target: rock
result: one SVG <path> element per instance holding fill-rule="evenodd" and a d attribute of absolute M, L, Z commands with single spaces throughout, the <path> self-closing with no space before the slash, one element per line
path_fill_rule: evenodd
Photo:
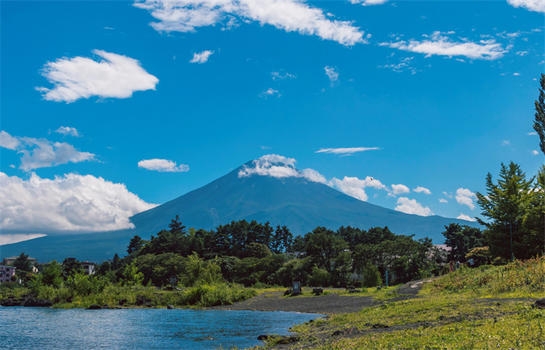
<path fill-rule="evenodd" d="M 536 300 L 534 304 L 536 306 L 534 307 L 545 309 L 545 298 L 540 299 Z"/>
<path fill-rule="evenodd" d="M 322 294 L 323 292 L 323 288 L 313 288 L 312 293 L 317 296 Z"/>
<path fill-rule="evenodd" d="M 92 304 L 86 309 L 91 310 L 99 310 L 103 308 L 100 305 L 96 304 Z"/>
<path fill-rule="evenodd" d="M 0 305 L 3 306 L 9 307 L 10 306 L 21 306 L 23 305 L 23 301 L 24 300 L 13 297 L 9 297 L 0 301 Z"/>
<path fill-rule="evenodd" d="M 167 305 L 167 309 L 175 309 L 175 307 L 173 305 L 169 304 Z"/>
<path fill-rule="evenodd" d="M 29 297 L 23 301 L 23 306 L 28 307 L 50 307 L 54 304 L 50 301 L 45 299 L 38 299 L 33 297 Z"/>

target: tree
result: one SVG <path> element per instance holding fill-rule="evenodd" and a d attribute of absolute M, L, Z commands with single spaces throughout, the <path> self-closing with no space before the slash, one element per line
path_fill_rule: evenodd
<path fill-rule="evenodd" d="M 445 236 L 445 244 L 451 249 L 448 255 L 449 260 L 464 262 L 466 261 L 465 255 L 473 248 L 485 245 L 484 244 L 484 238 L 480 229 L 465 225 L 461 225 L 454 223 L 452 223 L 445 227 L 445 231 L 441 233 Z"/>
<path fill-rule="evenodd" d="M 539 171 L 536 177 L 536 182 L 535 186 L 531 192 L 531 200 L 525 216 L 523 222 L 524 227 L 528 230 L 528 234 L 525 237 L 525 244 L 528 248 L 528 257 L 534 256 L 545 253 L 545 164 Z"/>
<path fill-rule="evenodd" d="M 489 221 L 480 220 L 478 221 L 486 227 L 485 235 L 489 244 L 491 255 L 508 259 L 514 259 L 515 256 L 523 257 L 527 248 L 523 243 L 523 238 L 526 232 L 522 224 L 532 197 L 532 187 L 533 179 L 527 180 L 525 174 L 521 169 L 519 165 L 512 162 L 507 166 L 502 163 L 497 184 L 493 182 L 492 175 L 488 173 L 486 179 L 487 194 L 477 193 L 478 202 L 482 210 L 481 214 L 489 219 Z"/>
<path fill-rule="evenodd" d="M 14 260 L 13 265 L 16 269 L 18 271 L 31 272 L 32 270 L 32 264 L 30 260 L 28 255 L 22 253 Z"/>
<path fill-rule="evenodd" d="M 130 255 L 134 253 L 138 253 L 142 248 L 144 246 L 145 242 L 140 236 L 136 235 L 130 240 L 128 247 L 127 248 L 127 253 Z"/>
<path fill-rule="evenodd" d="M 77 259 L 72 257 L 67 257 L 69 258 L 65 258 L 62 264 L 62 274 L 65 279 L 67 279 L 72 276 L 73 276 L 77 273 L 81 273 L 83 272 L 81 264 Z"/>
<path fill-rule="evenodd" d="M 545 74 L 541 74 L 539 94 L 538 100 L 535 101 L 535 107 L 536 113 L 535 111 L 534 129 L 538 134 L 540 138 L 540 146 L 541 150 L 545 155 Z"/>

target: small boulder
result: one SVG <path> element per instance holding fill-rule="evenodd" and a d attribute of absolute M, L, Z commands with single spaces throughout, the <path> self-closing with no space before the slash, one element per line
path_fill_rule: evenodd
<path fill-rule="evenodd" d="M 534 304 L 536 306 L 534 307 L 545 309 L 545 298 L 540 299 L 536 300 Z"/>

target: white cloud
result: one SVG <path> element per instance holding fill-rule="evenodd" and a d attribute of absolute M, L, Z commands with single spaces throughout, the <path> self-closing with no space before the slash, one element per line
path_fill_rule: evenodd
<path fill-rule="evenodd" d="M 173 161 L 165 159 L 160 159 L 154 158 L 156 159 L 150 159 L 142 160 L 138 162 L 138 167 L 153 171 L 164 172 L 186 172 L 190 169 L 188 165 L 184 164 L 177 165 L 177 163 Z"/>
<path fill-rule="evenodd" d="M 94 50 L 93 53 L 104 60 L 97 61 L 84 57 L 62 58 L 53 62 L 49 62 L 44 66 L 42 74 L 54 87 L 50 88 L 41 87 L 37 88 L 43 95 L 46 100 L 71 103 L 81 98 L 89 98 L 93 96 L 105 98 L 127 98 L 132 96 L 133 92 L 137 91 L 154 90 L 159 80 L 154 76 L 146 72 L 135 59 L 125 56 L 100 50 Z"/>
<path fill-rule="evenodd" d="M 364 179 L 360 179 L 356 177 L 350 177 L 346 176 L 341 180 L 334 177 L 329 183 L 330 186 L 348 195 L 363 201 L 367 201 L 368 196 L 365 190 L 367 187 L 382 190 L 386 189 L 386 186 L 376 179 L 368 176 Z"/>
<path fill-rule="evenodd" d="M 441 198 L 440 197 L 439 202 L 444 204 L 449 202 L 447 201 L 449 200 L 442 198 Z"/>
<path fill-rule="evenodd" d="M 430 208 L 424 206 L 416 201 L 416 200 L 405 197 L 400 197 L 397 201 L 397 205 L 394 210 L 409 214 L 414 214 L 422 216 L 429 216 L 434 215 Z"/>
<path fill-rule="evenodd" d="M 12 136 L 4 131 L 0 131 L 0 146 L 16 151 L 22 155 L 20 169 L 27 171 L 40 168 L 55 166 L 68 163 L 75 163 L 95 160 L 95 154 L 87 152 L 81 152 L 77 150 L 70 144 L 62 142 L 52 142 L 48 140 L 26 137 L 18 137 Z"/>
<path fill-rule="evenodd" d="M 458 219 L 474 222 L 478 221 L 473 217 L 468 216 L 468 215 L 462 213 L 456 218 Z"/>
<path fill-rule="evenodd" d="M 393 184 L 391 185 L 392 193 L 393 195 L 397 195 L 401 194 L 410 193 L 410 189 L 405 185 L 401 184 Z"/>
<path fill-rule="evenodd" d="M 0 134 L 0 147 L 5 148 L 12 150 L 16 150 L 20 145 L 20 142 L 18 138 L 12 136 L 8 133 L 1 129 Z"/>
<path fill-rule="evenodd" d="M 469 41 L 466 39 L 461 39 L 461 41 L 453 41 L 443 33 L 436 31 L 431 35 L 426 37 L 426 39 L 421 41 L 416 40 L 402 41 L 404 40 L 391 43 L 383 43 L 381 45 L 406 51 L 424 54 L 428 57 L 436 55 L 452 57 L 461 56 L 472 59 L 493 60 L 501 58 L 506 52 L 502 45 L 491 39 L 478 41 L 478 43 Z"/>
<path fill-rule="evenodd" d="M 334 67 L 326 66 L 324 68 L 325 73 L 332 84 L 337 81 L 338 81 L 339 77 L 339 74 Z"/>
<path fill-rule="evenodd" d="M 27 181 L 17 177 L 11 177 L 0 171 L 0 230 L 4 231 L 49 232 L 92 232 L 124 229 L 133 227 L 128 218 L 136 214 L 155 206 L 145 202 L 134 194 L 128 191 L 125 185 L 113 183 L 91 175 L 68 174 L 52 179 L 41 178 L 33 173 Z"/>
<path fill-rule="evenodd" d="M 327 182 L 326 178 L 321 174 L 317 171 L 313 169 L 307 168 L 308 169 L 303 169 L 301 172 L 302 177 L 303 177 L 313 182 L 321 183 L 326 184 Z"/>
<path fill-rule="evenodd" d="M 378 67 L 381 68 L 389 69 L 397 73 L 401 73 L 407 71 L 414 75 L 418 72 L 417 71 L 416 69 L 412 64 L 414 57 L 406 57 L 402 59 L 397 63 L 388 64 L 384 65 Z"/>
<path fill-rule="evenodd" d="M 78 137 L 80 136 L 78 131 L 76 128 L 72 127 L 64 126 L 60 126 L 55 132 L 60 134 L 65 135 L 71 136 Z"/>
<path fill-rule="evenodd" d="M 465 205 L 471 209 L 472 211 L 475 207 L 473 200 L 477 198 L 476 197 L 475 192 L 474 194 L 471 190 L 464 188 L 459 188 L 456 190 L 456 194 L 455 196 L 457 203 L 462 204 L 460 205 Z"/>
<path fill-rule="evenodd" d="M 55 142 L 53 143 L 44 139 L 26 138 L 22 138 L 24 145 L 28 148 L 22 149 L 19 151 L 22 155 L 20 168 L 25 171 L 41 168 L 55 166 L 68 163 L 75 163 L 94 160 L 96 156 L 92 153 L 86 152 L 81 152 L 77 150 L 70 144 L 62 142 Z"/>
<path fill-rule="evenodd" d="M 511 6 L 516 7 L 522 7 L 527 9 L 531 11 L 545 13 L 545 2 L 542 0 L 507 0 L 507 1 Z"/>
<path fill-rule="evenodd" d="M 295 168 L 296 159 L 274 154 L 269 154 L 263 156 L 256 160 L 254 160 L 250 166 L 246 165 L 238 172 L 238 177 L 247 177 L 255 175 L 264 176 L 269 176 L 277 178 L 286 178 L 293 177 L 304 178 L 310 181 L 315 182 L 325 183 L 325 178 L 318 172 L 312 169 L 305 169 L 300 171 Z"/>
<path fill-rule="evenodd" d="M 268 88 L 268 89 L 264 91 L 259 95 L 262 97 L 276 96 L 279 97 L 281 96 L 280 92 L 277 90 L 272 88 Z"/>
<path fill-rule="evenodd" d="M 192 59 L 188 62 L 192 63 L 195 63 L 202 64 L 207 62 L 210 57 L 214 52 L 214 51 L 209 50 L 205 50 L 199 53 L 194 53 Z"/>
<path fill-rule="evenodd" d="M 387 2 L 389 0 L 349 0 L 351 4 L 361 4 L 364 6 L 381 5 Z"/>
<path fill-rule="evenodd" d="M 275 72 L 271 72 L 271 76 L 272 80 L 282 80 L 295 79 L 296 77 L 296 75 L 288 72 L 284 72 L 274 71 Z"/>
<path fill-rule="evenodd" d="M 536 156 L 540 154 L 539 153 L 537 150 L 532 150 L 531 154 L 532 152 L 532 155 Z"/>
<path fill-rule="evenodd" d="M 26 241 L 47 236 L 44 234 L 7 234 L 4 233 L 0 234 L 0 246 L 5 245 L 12 244 L 24 241 Z"/>
<path fill-rule="evenodd" d="M 326 153 L 333 154 L 350 155 L 355 153 L 362 152 L 377 150 L 381 150 L 380 149 L 379 147 L 352 147 L 350 148 L 322 148 L 316 151 L 315 153 Z"/>
<path fill-rule="evenodd" d="M 431 191 L 427 188 L 421 186 L 417 186 L 413 191 L 417 193 L 422 193 L 427 195 L 431 195 Z"/>
<path fill-rule="evenodd" d="M 192 32 L 198 28 L 227 22 L 228 27 L 232 27 L 233 19 L 238 19 L 243 22 L 255 21 L 263 25 L 271 25 L 278 29 L 288 32 L 296 32 L 300 34 L 317 36 L 322 39 L 335 41 L 343 45 L 352 45 L 365 42 L 362 31 L 347 21 L 329 20 L 321 9 L 311 7 L 298 0 L 163 0 L 145 0 L 136 2 L 134 6 L 149 11 L 154 18 L 159 21 L 151 24 L 154 30 L 168 32 Z"/>

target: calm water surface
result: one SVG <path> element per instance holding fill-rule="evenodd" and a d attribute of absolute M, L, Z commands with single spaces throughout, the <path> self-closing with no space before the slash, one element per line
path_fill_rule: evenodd
<path fill-rule="evenodd" d="M 289 334 L 288 330 L 291 326 L 317 318 L 322 315 L 285 312 L 234 311 L 206 310 L 127 309 L 115 310 L 92 310 L 72 309 L 64 310 L 44 308 L 0 307 L 0 349 L 164 349 L 212 349 L 246 348 L 261 344 L 256 337 L 261 334 Z"/>

